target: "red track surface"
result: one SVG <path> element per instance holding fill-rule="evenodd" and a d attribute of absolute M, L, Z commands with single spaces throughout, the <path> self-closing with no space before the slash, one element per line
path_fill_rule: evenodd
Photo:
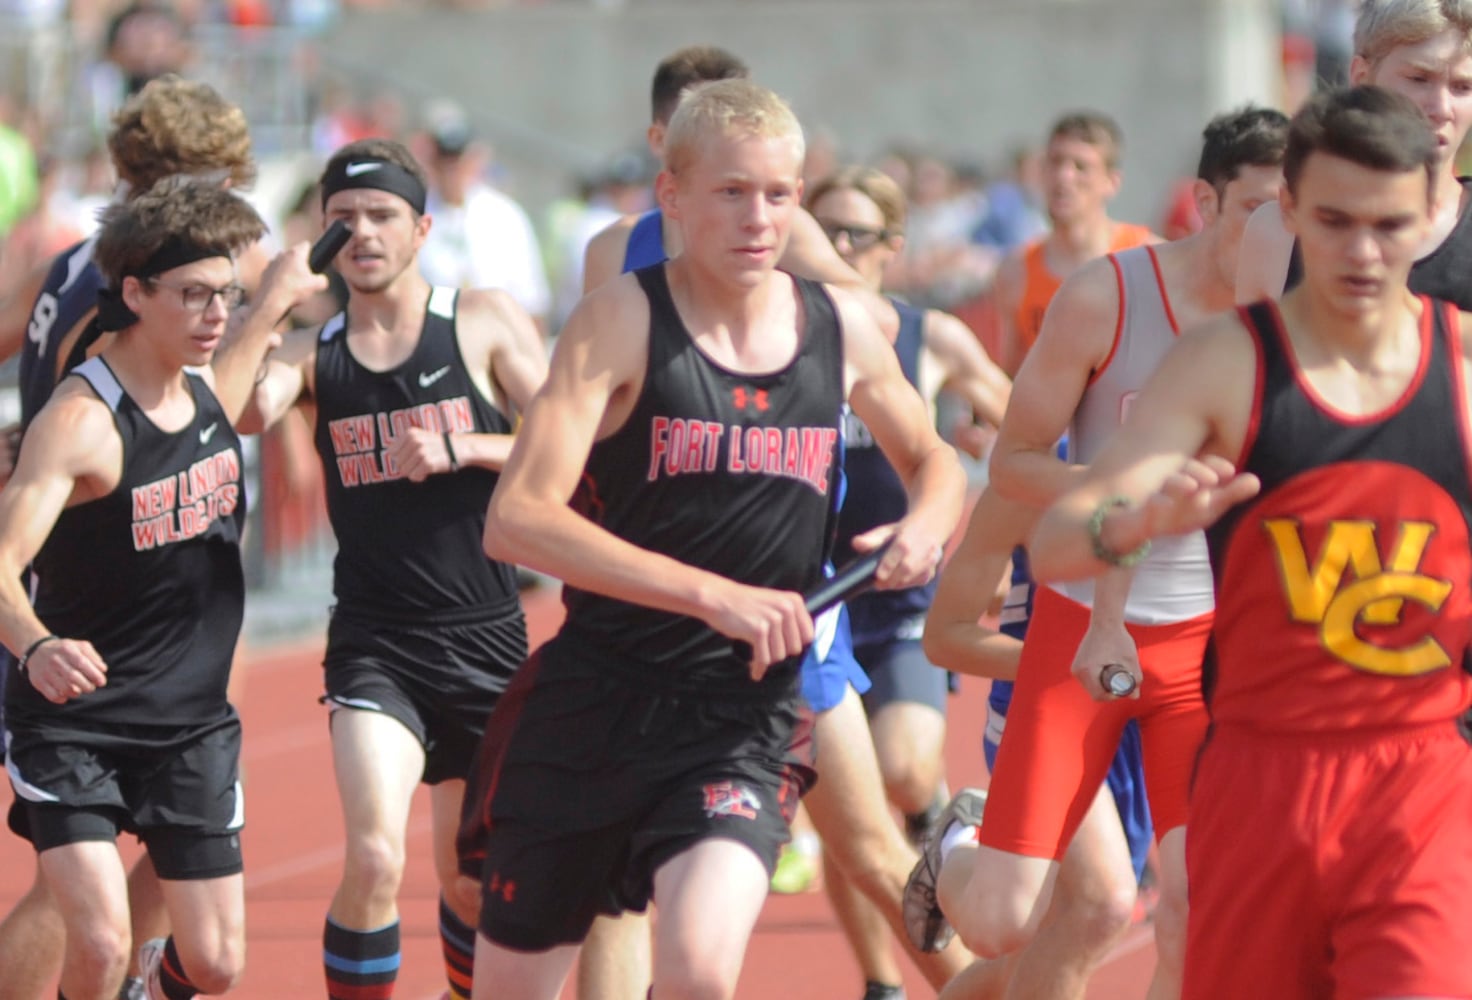
<path fill-rule="evenodd" d="M 230 995 L 247 1000 L 311 999 L 324 996 L 320 943 L 323 917 L 341 870 L 342 825 L 333 780 L 324 709 L 320 705 L 320 640 L 250 654 L 241 712 L 245 726 L 244 763 L 247 784 L 246 871 L 249 954 L 244 983 Z M 751 943 L 738 995 L 741 1000 L 853 1000 L 862 994 L 862 983 L 822 892 L 770 898 Z M 400 898 L 404 960 L 397 993 L 404 1000 L 438 1000 L 445 987 L 437 930 L 437 888 L 431 859 L 428 799 L 420 794 L 410 822 L 408 871 Z M 984 718 L 985 683 L 968 680 L 952 703 L 947 756 L 952 786 L 985 783 L 980 741 Z M 1148 927 L 1136 927 L 1124 939 L 1091 985 L 1089 1000 L 1129 1000 L 1143 996 L 1155 955 Z M 24 841 L 0 832 L 0 909 L 6 910 L 26 890 L 34 870 L 33 856 Z M 554 592 L 545 588 L 529 593 L 526 607 L 535 641 L 551 633 L 562 613 Z M 908 969 L 906 987 L 912 999 L 932 995 L 918 974 Z M 0 809 L 8 808 L 11 797 L 9 782 L 0 782 Z"/>

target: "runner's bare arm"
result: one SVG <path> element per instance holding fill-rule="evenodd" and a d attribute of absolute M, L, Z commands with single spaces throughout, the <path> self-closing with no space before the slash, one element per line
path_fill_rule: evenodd
<path fill-rule="evenodd" d="M 927 658 L 936 665 L 966 675 L 1005 680 L 1015 679 L 1021 653 L 1021 641 L 979 623 L 988 612 L 999 584 L 1008 571 L 1013 547 L 1023 543 L 1039 515 L 1034 508 L 1005 499 L 991 487 L 982 492 L 974 507 L 963 538 L 941 572 L 937 590 L 926 620 L 922 642 Z"/>
<path fill-rule="evenodd" d="M 867 551 L 892 538 L 874 579 L 880 588 L 902 588 L 927 582 L 935 572 L 944 546 L 959 520 L 965 494 L 966 476 L 953 449 L 939 438 L 924 401 L 903 374 L 893 347 L 857 299 L 835 288 L 832 293 L 840 311 L 843 332 L 848 400 L 855 414 L 866 424 L 883 454 L 905 484 L 909 500 L 909 512 L 900 521 L 872 529 L 853 539 L 857 551 Z"/>
<path fill-rule="evenodd" d="M 1113 435 L 1080 484 L 1047 510 L 1035 533 L 1030 551 L 1035 578 L 1048 581 L 1098 575 L 1111 565 L 1096 554 L 1089 523 L 1099 514 L 1098 543 L 1108 552 L 1123 556 L 1154 537 L 1186 533 L 1206 527 L 1231 506 L 1255 496 L 1258 486 L 1255 476 L 1238 474 L 1234 467 L 1245 437 L 1255 382 L 1256 353 L 1234 314 L 1213 319 L 1173 345 L 1131 409 L 1124 426 Z"/>
<path fill-rule="evenodd" d="M 457 328 L 463 357 L 487 359 L 484 371 L 471 371 L 471 379 L 515 423 L 545 379 L 547 367 L 545 347 L 537 327 L 524 309 L 502 290 L 464 290 L 458 297 Z M 514 433 L 441 433 L 413 427 L 390 442 L 385 455 L 412 481 L 419 482 L 431 475 L 452 472 L 468 465 L 497 470 L 503 469 L 515 440 Z"/>
<path fill-rule="evenodd" d="M 992 453 L 990 468 L 993 484 L 1006 497 L 1042 508 L 1047 506 L 1079 481 L 1083 471 L 1057 458 L 1056 445 L 1068 428 L 1093 372 L 1107 362 L 1118 326 L 1119 298 L 1113 267 L 1105 258 L 1087 263 L 1064 282 L 1047 309 L 1040 333 L 1015 379 L 1010 404 Z"/>
<path fill-rule="evenodd" d="M 271 353 L 260 368 L 250 400 L 236 425 L 240 433 L 258 433 L 274 425 L 289 409 L 311 393 L 312 369 L 315 363 L 317 338 L 321 327 L 310 327 L 288 333 L 280 346 Z"/>
<path fill-rule="evenodd" d="M 642 383 L 647 353 L 649 318 L 647 301 L 632 276 L 607 285 L 580 301 L 559 337 L 544 386 L 527 409 L 511 455 L 491 499 L 484 535 L 486 553 L 495 559 L 520 564 L 561 579 L 573 586 L 654 608 L 700 618 L 716 630 L 753 646 L 752 670 L 758 676 L 769 665 L 797 652 L 812 639 L 812 624 L 799 594 L 746 586 L 632 544 L 607 531 L 570 507 L 594 441 L 622 424 Z"/>
<path fill-rule="evenodd" d="M 593 237 L 584 251 L 583 294 L 587 294 L 616 277 L 622 272 L 630 234 L 638 216 L 627 216 L 610 224 Z"/>
<path fill-rule="evenodd" d="M 924 315 L 924 345 L 940 363 L 943 370 L 942 388 L 954 393 L 967 402 L 975 416 L 995 427 L 1002 423 L 1011 393 L 1011 383 L 1004 372 L 990 357 L 970 329 L 956 316 L 937 310 L 927 310 Z"/>
<path fill-rule="evenodd" d="M 37 642 L 51 632 L 36 616 L 21 582 L 23 571 L 37 555 L 69 501 L 100 496 L 116 487 L 122 464 L 122 445 L 108 408 L 80 384 L 63 385 L 30 426 L 15 472 L 0 494 L 0 640 L 19 657 L 33 649 L 25 671 L 32 685 L 51 701 L 59 703 L 106 684 L 106 666 L 89 643 L 63 636 L 36 646 Z"/>
<path fill-rule="evenodd" d="M 225 341 L 217 352 L 210 367 L 215 393 L 231 423 L 238 423 L 251 400 L 254 385 L 268 352 L 281 341 L 277 329 L 290 311 L 311 296 L 327 288 L 327 277 L 311 273 L 306 263 L 310 243 L 301 242 L 277 255 L 260 274 L 256 290 L 248 304 L 232 315 Z"/>
<path fill-rule="evenodd" d="M 794 214 L 787 245 L 779 264 L 781 268 L 801 277 L 823 282 L 845 290 L 856 297 L 891 344 L 899 332 L 899 316 L 893 305 L 885 296 L 870 288 L 867 282 L 838 254 L 831 241 L 813 216 L 805 209 Z"/>

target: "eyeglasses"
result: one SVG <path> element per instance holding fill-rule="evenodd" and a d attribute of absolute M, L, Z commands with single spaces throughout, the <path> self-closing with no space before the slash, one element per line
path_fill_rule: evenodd
<path fill-rule="evenodd" d="M 149 281 L 152 284 L 179 292 L 182 306 L 188 311 L 201 313 L 207 310 L 214 298 L 218 296 L 227 311 L 235 309 L 245 298 L 245 289 L 236 283 L 217 288 L 202 284 L 173 285 L 158 281 Z"/>
<path fill-rule="evenodd" d="M 851 248 L 856 252 L 861 252 L 889 239 L 895 234 L 886 229 L 876 229 L 860 226 L 843 224 L 820 220 L 820 226 L 830 240 L 836 245 L 840 236 L 846 237 Z"/>

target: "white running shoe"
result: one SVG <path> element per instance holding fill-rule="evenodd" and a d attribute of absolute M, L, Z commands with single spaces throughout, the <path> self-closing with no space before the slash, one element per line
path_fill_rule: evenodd
<path fill-rule="evenodd" d="M 155 938 L 144 943 L 139 950 L 139 970 L 144 990 L 143 994 L 144 1000 L 168 1000 L 162 988 L 160 978 L 162 964 L 167 943 L 165 938 Z"/>

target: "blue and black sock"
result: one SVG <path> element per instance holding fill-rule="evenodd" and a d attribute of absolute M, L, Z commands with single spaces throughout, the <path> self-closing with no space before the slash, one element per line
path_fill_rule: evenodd
<path fill-rule="evenodd" d="M 391 1000 L 400 964 L 400 926 L 398 920 L 377 930 L 361 931 L 341 927 L 330 918 L 326 919 L 323 940 L 324 952 L 323 959 L 329 1000 Z"/>

